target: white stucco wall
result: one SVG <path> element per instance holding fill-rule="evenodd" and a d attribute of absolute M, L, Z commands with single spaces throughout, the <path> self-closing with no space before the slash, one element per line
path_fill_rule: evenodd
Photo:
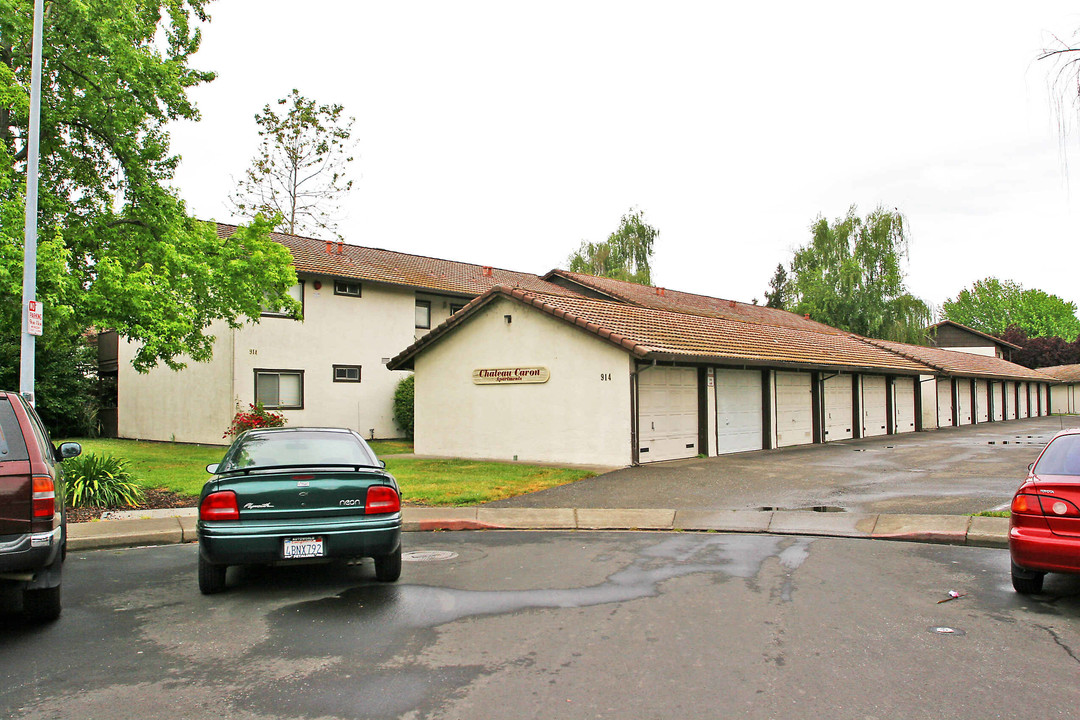
<path fill-rule="evenodd" d="M 162 366 L 140 376 L 129 366 L 133 348 L 121 346 L 118 398 L 118 434 L 122 437 L 219 444 L 238 403 L 244 408 L 255 401 L 255 369 L 303 371 L 303 409 L 280 409 L 291 426 L 342 426 L 356 429 L 366 437 L 389 438 L 402 435 L 392 419 L 393 390 L 407 372 L 388 370 L 383 362 L 411 344 L 420 331 L 415 328 L 415 290 L 363 283 L 360 298 L 334 294 L 333 278 L 301 275 L 304 285 L 304 320 L 267 316 L 234 332 L 222 324 L 213 328 L 218 338 L 212 362 L 204 364 L 190 363 L 188 369 L 177 373 Z M 466 301 L 424 294 L 432 303 L 432 326 L 449 317 L 449 303 Z M 360 365 L 360 383 L 333 382 L 333 365 Z"/>
<path fill-rule="evenodd" d="M 631 463 L 630 356 L 624 351 L 525 305 L 499 298 L 416 358 L 415 452 L 426 455 L 540 462 L 595 464 L 619 466 Z M 472 372 L 478 368 L 539 367 L 551 371 L 546 384 L 473 385 Z"/>

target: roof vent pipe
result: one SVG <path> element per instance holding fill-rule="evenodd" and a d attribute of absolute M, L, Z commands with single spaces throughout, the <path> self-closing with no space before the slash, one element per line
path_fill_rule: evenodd
<path fill-rule="evenodd" d="M 665 296 L 665 288 L 661 287 L 656 287 L 656 294 L 659 296 Z"/>
<path fill-rule="evenodd" d="M 337 254 L 340 255 L 343 253 L 343 243 L 340 239 L 337 243 Z"/>
<path fill-rule="evenodd" d="M 330 241 L 326 241 L 326 253 L 329 254 L 333 254 L 332 246 L 332 242 Z"/>
<path fill-rule="evenodd" d="M 481 266 L 482 275 L 485 277 L 493 277 L 493 266 Z"/>
<path fill-rule="evenodd" d="M 810 315 L 808 314 L 804 314 L 804 319 L 809 320 L 810 320 Z"/>

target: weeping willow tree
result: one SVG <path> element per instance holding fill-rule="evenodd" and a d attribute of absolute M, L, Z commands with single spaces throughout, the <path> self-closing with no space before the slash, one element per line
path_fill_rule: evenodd
<path fill-rule="evenodd" d="M 900 212 L 879 207 L 863 218 L 852 205 L 845 216 L 830 223 L 820 215 L 811 227 L 812 238 L 810 243 L 796 251 L 791 266 L 788 290 L 788 309 L 829 325 L 868 337 L 911 343 L 924 343 L 924 329 L 932 319 L 928 304 L 906 291 L 903 263 L 907 256 L 909 239 L 904 218 Z"/>
<path fill-rule="evenodd" d="M 583 241 L 579 249 L 568 258 L 568 270 L 575 272 L 627 281 L 651 286 L 651 258 L 653 254 L 653 242 L 660 232 L 644 221 L 642 211 L 631 209 L 621 220 L 618 229 L 610 235 L 606 241 L 598 243 Z"/>

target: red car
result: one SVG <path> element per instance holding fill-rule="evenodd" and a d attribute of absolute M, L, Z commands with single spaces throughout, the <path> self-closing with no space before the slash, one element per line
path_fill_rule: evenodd
<path fill-rule="evenodd" d="M 1044 575 L 1049 572 L 1080 574 L 1080 428 L 1061 431 L 1052 438 L 1029 469 L 1028 478 L 1017 491 L 1012 501 L 1009 540 L 1013 587 L 1019 594 L 1041 593 Z"/>

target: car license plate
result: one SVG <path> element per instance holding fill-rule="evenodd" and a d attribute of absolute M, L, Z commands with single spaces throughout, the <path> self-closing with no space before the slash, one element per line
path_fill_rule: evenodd
<path fill-rule="evenodd" d="M 301 538 L 290 538 L 284 540 L 283 555 L 284 559 L 312 558 L 323 557 L 325 553 L 323 538 L 319 537 L 305 537 Z"/>

